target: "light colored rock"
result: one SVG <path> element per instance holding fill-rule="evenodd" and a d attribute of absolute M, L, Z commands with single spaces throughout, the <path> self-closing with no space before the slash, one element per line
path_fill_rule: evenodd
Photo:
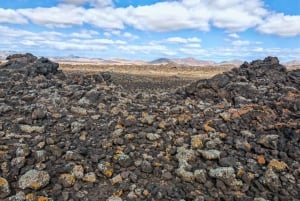
<path fill-rule="evenodd" d="M 122 198 L 116 196 L 112 196 L 108 198 L 107 201 L 122 201 Z"/>
<path fill-rule="evenodd" d="M 212 160 L 219 159 L 221 154 L 221 152 L 217 150 L 213 150 L 215 149 L 211 150 L 200 150 L 199 153 L 201 153 L 202 157 L 207 160 Z"/>
<path fill-rule="evenodd" d="M 220 168 L 212 169 L 209 171 L 209 176 L 211 176 L 211 177 L 220 179 L 225 182 L 227 183 L 233 181 L 231 180 L 235 179 L 235 172 L 233 168 L 231 167 L 218 167 Z"/>
<path fill-rule="evenodd" d="M 74 185 L 76 181 L 75 177 L 71 174 L 65 173 L 66 174 L 61 174 L 59 178 L 64 187 L 68 188 L 69 187 L 73 186 Z"/>
<path fill-rule="evenodd" d="M 79 107 L 76 107 L 72 106 L 71 108 L 71 112 L 81 115 L 87 115 L 87 110 L 83 108 Z"/>
<path fill-rule="evenodd" d="M 141 118 L 142 123 L 146 123 L 150 125 L 152 125 L 154 121 L 156 116 L 154 115 L 144 114 L 142 120 Z"/>
<path fill-rule="evenodd" d="M 8 198 L 7 201 L 25 201 L 26 197 L 24 192 L 20 191 L 22 192 L 19 192 L 15 195 Z"/>
<path fill-rule="evenodd" d="M 268 186 L 270 190 L 274 192 L 274 191 L 278 191 L 279 187 L 281 186 L 281 182 L 279 176 L 274 172 L 273 168 L 267 168 L 267 169 L 264 176 L 264 183 Z"/>
<path fill-rule="evenodd" d="M 203 141 L 201 140 L 201 136 L 199 135 L 193 135 L 195 136 L 191 136 L 191 147 L 195 149 L 200 148 L 204 147 L 203 146 Z"/>
<path fill-rule="evenodd" d="M 123 153 L 122 153 L 118 155 L 118 159 L 117 159 L 119 164 L 123 167 L 130 167 L 128 166 L 132 165 L 133 161 L 130 156 Z"/>
<path fill-rule="evenodd" d="M 25 157 L 29 155 L 30 153 L 30 152 L 29 148 L 27 144 L 22 144 L 17 148 L 16 152 L 16 156 L 19 157 Z"/>
<path fill-rule="evenodd" d="M 195 151 L 191 149 L 187 149 L 184 147 L 180 147 L 176 149 L 178 150 L 177 151 L 176 158 L 180 161 L 178 162 L 183 161 L 190 161 L 194 159 L 195 159 Z"/>
<path fill-rule="evenodd" d="M 275 149 L 277 149 L 277 145 L 279 136 L 277 135 L 263 135 L 265 136 L 261 136 L 258 140 L 257 142 L 262 145 L 268 148 Z"/>
<path fill-rule="evenodd" d="M 116 130 L 112 133 L 112 137 L 116 138 L 121 136 L 123 133 L 123 128 L 122 130 L 121 128 Z"/>
<path fill-rule="evenodd" d="M 79 122 L 75 121 L 76 122 L 72 122 L 71 125 L 71 132 L 73 133 L 77 133 L 81 131 L 85 127 L 84 124 L 83 124 Z"/>
<path fill-rule="evenodd" d="M 254 201 L 269 201 L 271 200 L 267 200 L 263 198 L 259 197 L 260 198 L 254 198 Z"/>
<path fill-rule="evenodd" d="M 228 185 L 232 188 L 236 190 L 243 185 L 242 181 L 237 180 L 236 177 L 234 169 L 231 167 L 218 167 L 220 168 L 212 169 L 209 172 L 209 176 L 215 178 L 222 180 L 224 183 Z"/>
<path fill-rule="evenodd" d="M 33 132 L 39 133 L 41 134 L 45 132 L 45 128 L 42 126 L 43 127 L 38 126 L 22 125 L 20 125 L 21 132 L 22 131 L 28 133 L 35 133 Z"/>
<path fill-rule="evenodd" d="M 127 196 L 130 200 L 134 200 L 138 198 L 137 194 L 135 192 L 131 191 L 132 192 L 129 192 Z"/>
<path fill-rule="evenodd" d="M 17 158 L 13 158 L 11 161 L 11 166 L 18 168 L 22 168 L 24 166 L 25 162 L 25 157 L 15 157 Z"/>
<path fill-rule="evenodd" d="M 194 178 L 194 174 L 192 172 L 186 171 L 183 167 L 179 167 L 181 168 L 176 169 L 176 174 L 180 177 L 186 182 L 193 182 L 195 177 Z"/>
<path fill-rule="evenodd" d="M 113 173 L 113 169 L 110 163 L 109 162 L 105 162 L 103 161 L 98 164 L 98 168 L 102 173 L 103 174 L 107 177 L 112 177 Z"/>
<path fill-rule="evenodd" d="M 83 181 L 88 182 L 94 183 L 96 180 L 96 174 L 93 172 L 88 172 L 90 173 L 86 173 L 82 179 Z"/>
<path fill-rule="evenodd" d="M 50 176 L 49 175 L 46 171 L 30 170 L 25 173 L 25 174 L 21 176 L 18 182 L 18 184 L 19 188 L 23 189 L 30 188 L 36 190 L 37 190 L 44 187 L 48 184 L 50 180 Z"/>
<path fill-rule="evenodd" d="M 148 133 L 146 136 L 147 139 L 151 141 L 154 141 L 159 139 L 160 137 L 160 135 L 151 133 Z"/>
<path fill-rule="evenodd" d="M 206 177 L 207 173 L 205 169 L 200 169 L 202 170 L 195 170 L 194 173 L 195 180 L 201 183 L 205 183 L 206 181 Z"/>
<path fill-rule="evenodd" d="M 83 166 L 79 165 L 75 165 L 73 169 L 72 170 L 71 174 L 76 178 L 79 179 L 83 178 L 84 174 L 84 170 Z"/>
<path fill-rule="evenodd" d="M 111 179 L 110 180 L 113 186 L 114 185 L 121 183 L 123 179 L 122 178 L 120 174 L 117 175 Z"/>
<path fill-rule="evenodd" d="M 43 162 L 47 160 L 47 155 L 45 150 L 39 150 L 35 152 L 35 158 L 37 162 Z"/>

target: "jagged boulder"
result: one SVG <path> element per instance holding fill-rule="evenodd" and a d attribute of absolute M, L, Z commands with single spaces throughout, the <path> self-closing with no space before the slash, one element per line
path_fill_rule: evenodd
<path fill-rule="evenodd" d="M 281 65 L 277 57 L 267 57 L 263 60 L 256 60 L 249 63 L 247 62 L 243 63 L 239 68 L 235 68 L 228 72 L 223 73 L 206 80 L 200 80 L 184 88 L 178 90 L 178 94 L 185 97 L 193 97 L 208 101 L 215 103 L 223 101 L 225 99 L 236 106 L 240 106 L 240 103 L 255 103 L 264 100 L 264 101 L 273 100 L 280 97 L 283 93 L 287 93 L 286 86 L 289 85 L 299 89 L 300 71 L 296 70 L 288 72 L 285 66 Z"/>
<path fill-rule="evenodd" d="M 25 53 L 27 54 L 16 54 L 8 56 L 7 59 L 8 60 L 5 64 L 1 65 L 0 64 L 0 69 L 4 69 L 9 71 L 23 73 L 29 76 L 45 75 L 45 76 L 49 74 L 56 74 L 58 71 L 59 64 L 51 61 L 48 59 L 43 57 L 39 58 L 29 53 Z"/>

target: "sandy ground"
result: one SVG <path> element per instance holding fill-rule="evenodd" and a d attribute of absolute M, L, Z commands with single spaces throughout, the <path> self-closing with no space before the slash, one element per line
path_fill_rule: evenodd
<path fill-rule="evenodd" d="M 70 72 L 84 72 L 89 73 L 100 72 L 104 72 L 106 71 L 114 73 L 134 75 L 152 77 L 174 77 L 193 80 L 196 79 L 202 79 L 209 78 L 215 75 L 231 69 L 233 67 L 229 66 L 213 67 L 214 66 L 200 67 L 177 67 L 166 65 L 150 65 L 146 66 L 136 65 L 99 65 L 77 64 L 70 64 L 60 63 L 60 67 L 63 71 Z"/>

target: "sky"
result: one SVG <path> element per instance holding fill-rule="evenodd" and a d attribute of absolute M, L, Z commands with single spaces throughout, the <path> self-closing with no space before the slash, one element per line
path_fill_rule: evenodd
<path fill-rule="evenodd" d="M 192 57 L 198 59 L 220 61 L 239 59 L 246 60 L 262 59 L 266 56 L 277 56 L 283 61 L 300 60 L 300 0 L 166 0 L 34 0 L 0 0 L 0 51 L 30 52 L 39 56 L 67 56 L 71 55 L 104 59 L 119 58 L 134 60 L 144 60 L 149 61 L 159 58 L 181 58 Z"/>

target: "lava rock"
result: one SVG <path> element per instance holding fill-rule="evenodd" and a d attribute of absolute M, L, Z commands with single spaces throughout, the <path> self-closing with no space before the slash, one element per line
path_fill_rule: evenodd
<path fill-rule="evenodd" d="M 4 198 L 10 195 L 11 191 L 9 185 L 9 184 L 5 178 L 0 177 L 0 198 Z"/>
<path fill-rule="evenodd" d="M 46 171 L 30 170 L 23 175 L 22 175 L 18 181 L 18 184 L 19 188 L 23 189 L 30 188 L 36 190 L 37 190 L 44 187 L 48 184 L 50 180 L 50 176 L 49 175 Z"/>

